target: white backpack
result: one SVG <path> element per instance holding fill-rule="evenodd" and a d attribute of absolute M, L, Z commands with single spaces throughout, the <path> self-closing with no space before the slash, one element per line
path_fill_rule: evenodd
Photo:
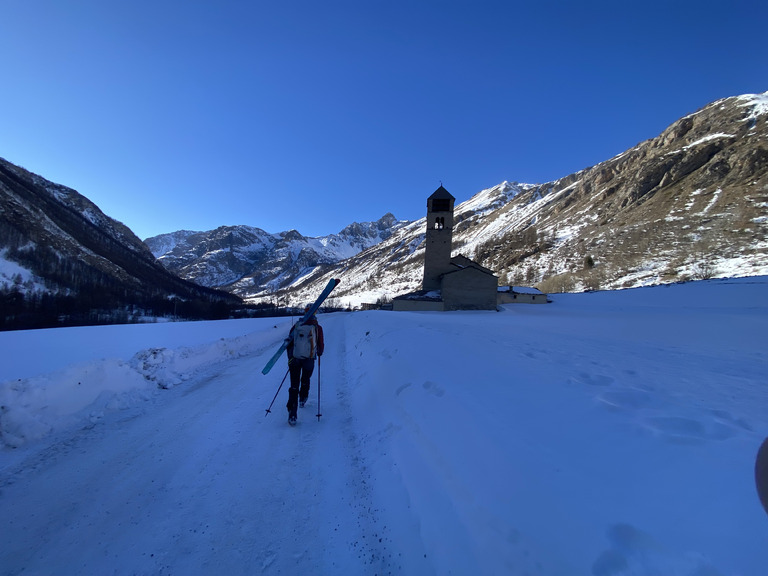
<path fill-rule="evenodd" d="M 316 356 L 316 329 L 314 325 L 307 324 L 303 324 L 294 327 L 293 334 L 293 357 L 299 359 L 314 359 Z"/>

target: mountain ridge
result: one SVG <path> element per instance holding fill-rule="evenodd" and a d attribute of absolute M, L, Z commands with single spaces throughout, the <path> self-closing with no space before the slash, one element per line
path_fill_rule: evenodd
<path fill-rule="evenodd" d="M 182 279 L 167 271 L 127 226 L 107 216 L 92 202 L 72 189 L 52 182 L 0 158 L 0 302 L 2 306 L 0 328 L 39 326 L 101 322 L 118 309 L 125 318 L 134 313 L 152 310 L 158 313 L 179 306 L 169 303 L 174 298 L 184 301 L 181 308 L 197 313 L 214 303 L 226 306 L 241 302 L 236 295 L 214 290 Z"/>
<path fill-rule="evenodd" d="M 316 237 L 307 237 L 295 230 L 273 233 L 269 233 L 259 228 L 244 225 L 226 226 L 203 232 L 179 231 L 146 239 L 145 243 L 164 266 L 174 273 L 207 286 L 226 288 L 238 283 L 265 286 L 274 291 L 285 287 L 303 274 L 317 266 L 334 264 L 352 256 L 390 237 L 393 232 L 407 224 L 389 213 L 372 222 L 355 222 L 344 227 L 339 233 Z"/>
<path fill-rule="evenodd" d="M 541 185 L 507 181 L 483 190 L 455 207 L 453 254 L 461 254 L 496 272 L 501 284 L 532 285 L 548 292 L 615 289 L 701 278 L 768 274 L 768 92 L 720 99 L 670 124 L 662 133 L 596 165 Z M 101 293 L 142 294 L 147 298 L 208 298 L 221 301 L 288 305 L 300 303 L 334 276 L 345 279 L 334 294 L 336 303 L 352 306 L 384 300 L 421 287 L 426 220 L 398 221 L 390 212 L 375 222 L 352 223 L 336 234 L 309 238 L 294 230 L 272 234 L 250 226 L 223 226 L 207 232 L 177 231 L 140 241 L 127 226 L 104 215 L 95 205 L 72 189 L 52 183 L 0 158 L 0 288 L 9 302 L 23 294 L 69 293 L 96 301 Z M 90 278 L 87 284 L 79 283 L 78 275 Z M 58 260 L 58 252 L 67 255 L 63 264 Z"/>
<path fill-rule="evenodd" d="M 462 253 L 498 273 L 502 284 L 535 285 L 547 292 L 616 289 L 712 277 L 763 275 L 768 271 L 768 92 L 721 99 L 679 119 L 657 136 L 603 162 L 546 184 L 523 184 L 506 182 L 482 191 L 456 207 L 453 254 Z M 425 222 L 423 218 L 399 230 L 389 239 L 334 267 L 319 269 L 292 287 L 294 294 L 334 276 L 348 275 L 336 294 L 339 301 L 355 304 L 385 299 L 420 288 Z M 271 295 L 241 288 L 240 294 L 254 302 L 268 299 Z"/>

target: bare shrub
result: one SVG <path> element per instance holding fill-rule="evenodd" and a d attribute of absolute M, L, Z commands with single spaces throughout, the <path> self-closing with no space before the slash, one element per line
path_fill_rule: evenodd
<path fill-rule="evenodd" d="M 573 291 L 575 287 L 576 283 L 573 275 L 569 273 L 565 273 L 548 277 L 540 282 L 537 286 L 539 290 L 545 293 L 561 293 Z"/>

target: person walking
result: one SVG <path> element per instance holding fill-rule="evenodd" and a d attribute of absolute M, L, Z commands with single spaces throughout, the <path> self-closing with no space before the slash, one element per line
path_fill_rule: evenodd
<path fill-rule="evenodd" d="M 314 314 L 301 325 L 297 324 L 292 327 L 288 337 L 289 341 L 287 351 L 290 376 L 290 385 L 287 406 L 290 424 L 294 425 L 297 420 L 297 408 L 304 406 L 309 395 L 310 385 L 310 379 L 314 371 L 315 359 L 324 353 L 324 337 L 322 328 Z M 305 309 L 305 314 L 309 309 L 309 305 Z"/>

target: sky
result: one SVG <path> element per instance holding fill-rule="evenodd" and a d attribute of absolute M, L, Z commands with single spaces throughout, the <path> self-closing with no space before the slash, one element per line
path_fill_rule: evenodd
<path fill-rule="evenodd" d="M 756 454 L 768 431 L 765 379 L 768 344 L 768 277 L 553 296 L 546 305 L 511 304 L 499 312 L 421 313 L 367 312 L 320 314 L 326 349 L 312 376 L 309 398 L 294 428 L 286 422 L 285 356 L 267 376 L 259 373 L 290 328 L 290 318 L 143 324 L 0 332 L 0 350 L 9 351 L 0 371 L 0 565 L 4 574 L 283 574 L 403 574 L 764 576 L 768 558 L 768 519 L 757 495 L 754 471 Z"/>
<path fill-rule="evenodd" d="M 3 88 L 0 92 L 0 157 L 83 194 L 110 216 L 129 226 L 141 239 L 178 230 L 210 230 L 223 225 L 250 225 L 275 233 L 293 228 L 310 237 L 336 233 L 350 223 L 376 220 L 388 212 L 405 221 L 425 216 L 426 198 L 442 183 L 460 202 L 503 181 L 545 183 L 602 162 L 663 131 L 670 123 L 720 98 L 768 91 L 768 50 L 760 24 L 768 20 L 768 4 L 762 0 L 684 0 L 548 2 L 500 1 L 264 1 L 138 0 L 129 3 L 92 0 L 0 0 L 0 51 L 3 55 Z"/>

